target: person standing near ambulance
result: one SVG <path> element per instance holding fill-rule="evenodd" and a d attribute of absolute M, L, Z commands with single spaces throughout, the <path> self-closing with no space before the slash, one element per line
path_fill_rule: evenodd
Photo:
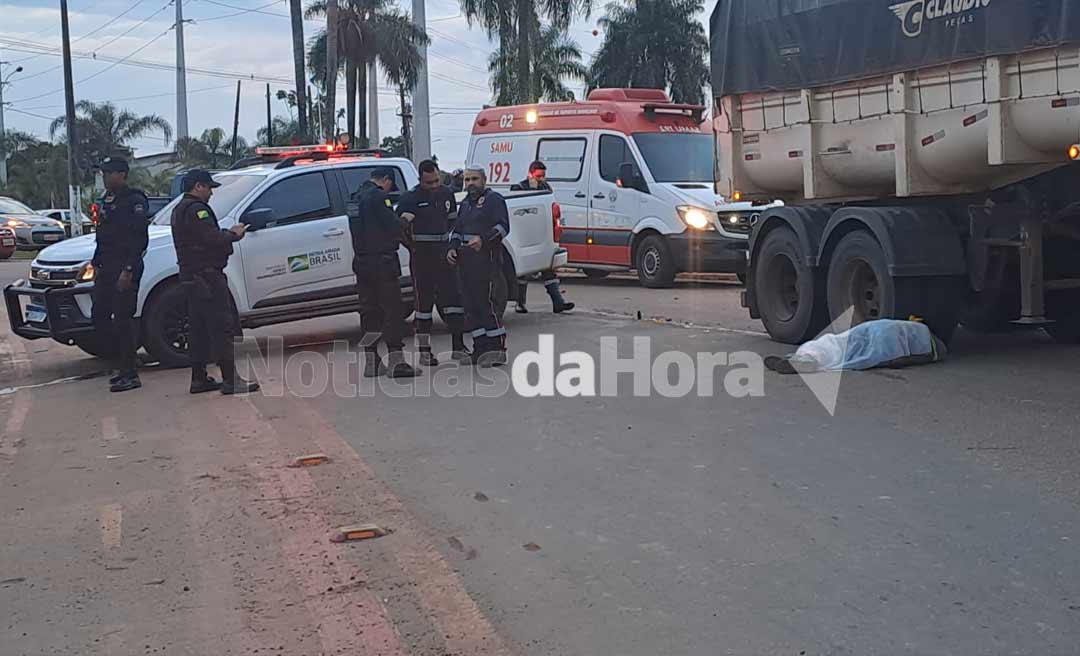
<path fill-rule="evenodd" d="M 552 191 L 552 187 L 546 181 L 547 166 L 541 161 L 537 160 L 531 163 L 528 170 L 528 178 L 511 186 L 510 191 Z M 560 287 L 560 283 L 554 271 L 549 269 L 541 272 L 540 277 L 551 300 L 553 312 L 557 314 L 574 309 L 575 303 L 564 300 Z M 515 311 L 519 313 L 528 313 L 526 303 L 528 284 L 528 280 L 520 279 L 518 286 L 518 292 Z"/>
<path fill-rule="evenodd" d="M 467 195 L 460 205 L 455 226 L 451 232 L 447 262 L 457 267 L 467 324 L 472 327 L 473 345 L 473 362 L 483 367 L 506 365 L 506 330 L 496 313 L 494 300 L 495 276 L 500 275 L 502 240 L 509 234 L 510 224 L 506 203 L 503 197 L 486 186 L 486 174 L 482 168 L 466 168 L 463 180 Z"/>
<path fill-rule="evenodd" d="M 415 320 L 416 336 L 421 366 L 435 366 L 439 364 L 431 349 L 431 336 L 434 306 L 438 305 L 452 335 L 452 347 L 455 360 L 467 360 L 472 356 L 464 342 L 464 309 L 454 272 L 447 267 L 446 256 L 450 216 L 457 212 L 457 204 L 453 193 L 441 183 L 441 176 L 437 164 L 429 159 L 419 163 L 420 185 L 402 195 L 397 208 L 398 214 L 412 226 L 411 270 L 416 293 Z"/>

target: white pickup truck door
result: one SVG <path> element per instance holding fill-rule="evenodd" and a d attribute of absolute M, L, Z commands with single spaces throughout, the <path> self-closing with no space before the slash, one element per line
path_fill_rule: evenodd
<path fill-rule="evenodd" d="M 540 137 L 537 144 L 537 159 L 543 162 L 547 168 L 547 178 L 554 191 L 555 200 L 559 203 L 562 213 L 563 237 L 561 245 L 568 250 L 570 261 L 587 261 L 586 232 L 588 225 L 590 176 L 585 164 L 591 158 L 589 133 L 554 137 Z"/>
<path fill-rule="evenodd" d="M 545 270 L 550 268 L 553 249 L 551 207 L 554 197 L 551 193 L 521 192 L 508 192 L 506 196 L 510 225 L 510 236 L 509 241 L 512 245 L 516 259 L 516 267 L 518 271 L 531 273 Z"/>
<path fill-rule="evenodd" d="M 261 194 L 245 211 L 266 208 L 273 210 L 274 225 L 248 234 L 239 244 L 243 263 L 249 302 L 256 311 L 283 305 L 319 300 L 348 293 L 348 287 L 353 284 L 353 273 L 351 269 L 351 244 L 347 218 L 343 211 L 333 208 L 323 172 L 310 172 L 282 179 Z"/>

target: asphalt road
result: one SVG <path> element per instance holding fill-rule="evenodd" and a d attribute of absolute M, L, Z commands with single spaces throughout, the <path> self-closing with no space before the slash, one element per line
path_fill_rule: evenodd
<path fill-rule="evenodd" d="M 0 389 L 0 609 L 5 620 L 4 654 L 123 653 L 605 654 L 1074 654 L 1080 635 L 1080 410 L 1073 399 L 1080 348 L 1055 345 L 1039 333 L 985 337 L 959 333 L 946 363 L 911 369 L 844 374 L 832 417 L 798 377 L 762 376 L 762 396 L 731 397 L 723 383 L 737 366 L 719 367 L 711 395 L 635 396 L 631 379 L 619 378 L 618 395 L 586 398 L 466 397 L 450 366 L 422 378 L 460 393 L 453 399 L 398 385 L 358 387 L 320 390 L 318 380 L 334 339 L 356 338 L 356 318 L 338 317 L 253 331 L 245 345 L 267 393 L 243 399 L 187 396 L 185 371 L 146 370 L 143 389 L 118 399 L 97 378 L 26 387 L 101 370 L 100 363 L 66 347 L 4 337 Z M 553 317 L 539 284 L 532 285 L 529 315 L 508 315 L 511 355 L 537 349 L 541 335 L 552 335 L 556 353 L 585 352 L 599 362 L 612 351 L 600 341 L 617 337 L 619 355 L 629 357 L 633 337 L 649 337 L 653 358 L 663 352 L 783 354 L 738 307 L 738 286 L 725 280 L 683 281 L 674 290 L 644 290 L 621 280 L 566 279 L 564 288 L 579 310 Z M 394 532 L 375 541 L 337 545 L 326 540 L 335 526 L 372 521 Z M 313 451 L 332 456 L 328 464 L 296 471 L 282 466 L 290 457 Z"/>

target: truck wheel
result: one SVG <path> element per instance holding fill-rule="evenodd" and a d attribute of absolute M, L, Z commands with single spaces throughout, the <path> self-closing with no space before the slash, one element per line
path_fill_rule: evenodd
<path fill-rule="evenodd" d="M 815 337 L 827 323 L 825 298 L 819 291 L 813 271 L 807 266 L 796 235 L 793 230 L 785 226 L 774 229 L 767 234 L 754 260 L 754 289 L 763 323 L 771 338 L 784 343 L 798 344 Z"/>
<path fill-rule="evenodd" d="M 584 269 L 580 270 L 585 274 L 585 276 L 590 279 L 597 280 L 605 278 L 610 274 L 610 271 L 597 269 Z"/>
<path fill-rule="evenodd" d="M 645 238 L 638 247 L 636 252 L 635 265 L 640 283 L 644 286 L 650 288 L 666 288 L 672 286 L 676 272 L 673 259 L 665 239 L 659 235 L 653 234 Z"/>
<path fill-rule="evenodd" d="M 189 329 L 186 293 L 178 283 L 173 282 L 153 295 L 144 311 L 144 347 L 164 367 L 179 367 L 188 366 Z"/>
<path fill-rule="evenodd" d="M 842 238 L 833 253 L 829 265 L 827 282 L 829 314 L 834 320 L 849 309 L 853 308 L 852 325 L 884 318 L 894 318 L 896 292 L 892 277 L 888 273 L 887 264 L 883 249 L 873 236 L 863 231 L 854 231 Z"/>

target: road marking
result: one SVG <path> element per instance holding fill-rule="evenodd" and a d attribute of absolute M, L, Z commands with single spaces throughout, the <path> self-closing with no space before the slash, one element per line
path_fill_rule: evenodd
<path fill-rule="evenodd" d="M 703 324 L 657 316 L 643 315 L 641 321 L 650 321 L 663 325 L 671 325 L 689 328 L 695 328 L 710 332 L 718 332 L 745 335 L 759 337 L 768 336 L 768 332 L 730 328 L 712 324 Z M 584 309 L 582 314 L 591 314 L 607 318 L 636 319 L 635 315 L 606 309 L 593 308 L 595 309 Z"/>
<path fill-rule="evenodd" d="M 0 388 L 0 397 L 15 394 L 21 391 L 41 388 L 85 380 L 103 376 L 106 372 L 95 372 L 93 373 L 66 377 L 46 382 L 34 384 L 4 388 Z"/>
<path fill-rule="evenodd" d="M 5 424 L 5 428 L 4 433 L 5 437 L 10 437 L 21 431 L 23 427 L 31 405 L 31 398 L 29 394 L 25 393 L 20 393 L 15 395 L 13 406 Z"/>
<path fill-rule="evenodd" d="M 107 416 L 102 419 L 102 435 L 104 440 L 109 441 L 119 439 L 121 434 L 118 428 L 118 423 L 116 417 L 112 416 Z"/>
<path fill-rule="evenodd" d="M 105 547 L 116 547 L 121 543 L 122 537 L 122 508 L 121 504 L 109 504 L 101 508 L 101 530 L 102 542 Z"/>

